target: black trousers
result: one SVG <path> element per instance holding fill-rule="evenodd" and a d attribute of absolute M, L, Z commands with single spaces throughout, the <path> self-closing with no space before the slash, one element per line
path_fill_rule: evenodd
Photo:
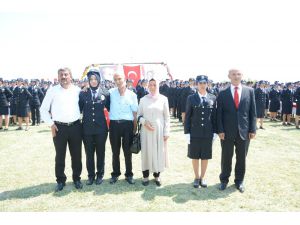
<path fill-rule="evenodd" d="M 149 170 L 144 170 L 146 171 L 142 171 L 143 175 L 143 178 L 148 178 L 149 176 Z M 160 173 L 160 172 L 156 173 L 153 173 L 153 175 L 155 178 L 159 177 Z"/>
<path fill-rule="evenodd" d="M 132 169 L 132 154 L 130 150 L 130 146 L 132 142 L 133 138 L 133 121 L 119 121 L 111 120 L 110 123 L 110 132 L 109 134 L 110 142 L 112 150 L 112 161 L 113 171 L 111 174 L 111 176 L 117 177 L 121 175 L 120 166 L 120 152 L 121 144 L 122 142 L 122 146 L 125 160 L 126 171 L 124 176 L 129 177 L 133 176 Z"/>
<path fill-rule="evenodd" d="M 107 138 L 107 132 L 104 132 L 100 134 L 88 135 L 84 135 L 83 138 L 85 148 L 86 158 L 86 165 L 88 173 L 88 177 L 92 179 L 94 179 L 97 173 L 97 178 L 98 177 L 103 177 L 104 175 L 105 161 L 105 146 Z M 96 158 L 97 172 L 96 174 L 95 171 L 95 151 L 96 153 Z"/>
<path fill-rule="evenodd" d="M 224 183 L 228 183 L 232 168 L 232 160 L 234 149 L 235 146 L 236 161 L 235 170 L 235 181 L 234 179 L 235 184 L 240 184 L 243 182 L 246 170 L 246 158 L 250 142 L 250 140 L 242 140 L 239 134 L 237 134 L 235 139 L 226 139 L 226 134 L 225 136 L 225 140 L 221 140 L 222 153 L 221 160 L 221 168 L 220 181 Z"/>
<path fill-rule="evenodd" d="M 82 171 L 82 160 L 81 162 L 82 154 L 81 152 L 82 148 L 82 129 L 80 121 L 79 121 L 71 126 L 69 126 L 56 124 L 58 130 L 53 140 L 55 147 L 56 152 L 55 161 L 55 169 L 56 181 L 65 183 L 67 178 L 64 172 L 65 168 L 65 161 L 67 145 L 68 144 L 71 157 L 71 164 L 73 173 L 72 177 L 74 182 L 80 180 L 80 176 Z"/>
<path fill-rule="evenodd" d="M 32 124 L 40 124 L 40 106 L 31 105 L 30 108 L 31 108 L 32 118 Z"/>

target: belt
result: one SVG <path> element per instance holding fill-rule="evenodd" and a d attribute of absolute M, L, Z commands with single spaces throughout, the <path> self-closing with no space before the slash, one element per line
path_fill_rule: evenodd
<path fill-rule="evenodd" d="M 56 121 L 53 122 L 56 124 L 66 126 L 70 126 L 74 125 L 79 122 L 81 121 L 79 120 L 78 120 L 71 122 L 67 123 Z"/>
<path fill-rule="evenodd" d="M 130 120 L 110 120 L 110 122 L 122 123 L 129 122 L 133 122 Z"/>

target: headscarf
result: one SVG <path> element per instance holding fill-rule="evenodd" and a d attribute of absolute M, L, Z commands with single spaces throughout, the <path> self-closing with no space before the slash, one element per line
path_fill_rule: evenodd
<path fill-rule="evenodd" d="M 150 82 L 155 81 L 156 85 L 156 89 L 153 95 L 150 91 L 150 88 L 149 90 L 149 94 L 147 95 L 148 97 L 153 99 L 157 99 L 159 95 L 159 84 L 157 80 L 153 78 L 149 80 L 149 85 L 150 83 Z"/>
<path fill-rule="evenodd" d="M 91 89 L 95 91 L 96 90 L 99 88 L 100 82 L 100 73 L 97 71 L 89 71 L 87 74 L 89 85 Z M 92 87 L 90 83 L 90 81 L 93 74 L 96 78 L 97 80 L 97 85 L 96 87 Z"/>

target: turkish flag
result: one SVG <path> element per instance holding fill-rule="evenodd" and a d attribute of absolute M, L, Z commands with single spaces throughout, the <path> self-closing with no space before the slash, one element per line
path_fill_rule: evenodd
<path fill-rule="evenodd" d="M 134 66 L 125 66 L 124 64 L 123 68 L 125 75 L 126 80 L 129 79 L 130 79 L 133 81 L 133 85 L 135 88 L 138 82 L 141 78 L 141 67 L 140 65 Z"/>

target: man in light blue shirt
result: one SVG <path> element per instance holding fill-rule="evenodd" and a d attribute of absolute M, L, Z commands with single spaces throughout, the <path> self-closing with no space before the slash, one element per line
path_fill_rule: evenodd
<path fill-rule="evenodd" d="M 113 77 L 117 88 L 110 89 L 110 132 L 109 136 L 111 145 L 113 158 L 112 161 L 113 167 L 113 171 L 111 174 L 111 178 L 110 183 L 113 184 L 117 182 L 118 178 L 121 174 L 120 167 L 120 153 L 121 143 L 123 149 L 125 160 L 125 164 L 126 168 L 125 177 L 126 181 L 130 184 L 134 184 L 132 169 L 132 154 L 130 150 L 130 146 L 132 142 L 134 133 L 136 132 L 136 118 L 138 106 L 137 96 L 134 92 L 126 88 L 125 77 L 124 72 L 120 70 L 115 73 Z"/>

